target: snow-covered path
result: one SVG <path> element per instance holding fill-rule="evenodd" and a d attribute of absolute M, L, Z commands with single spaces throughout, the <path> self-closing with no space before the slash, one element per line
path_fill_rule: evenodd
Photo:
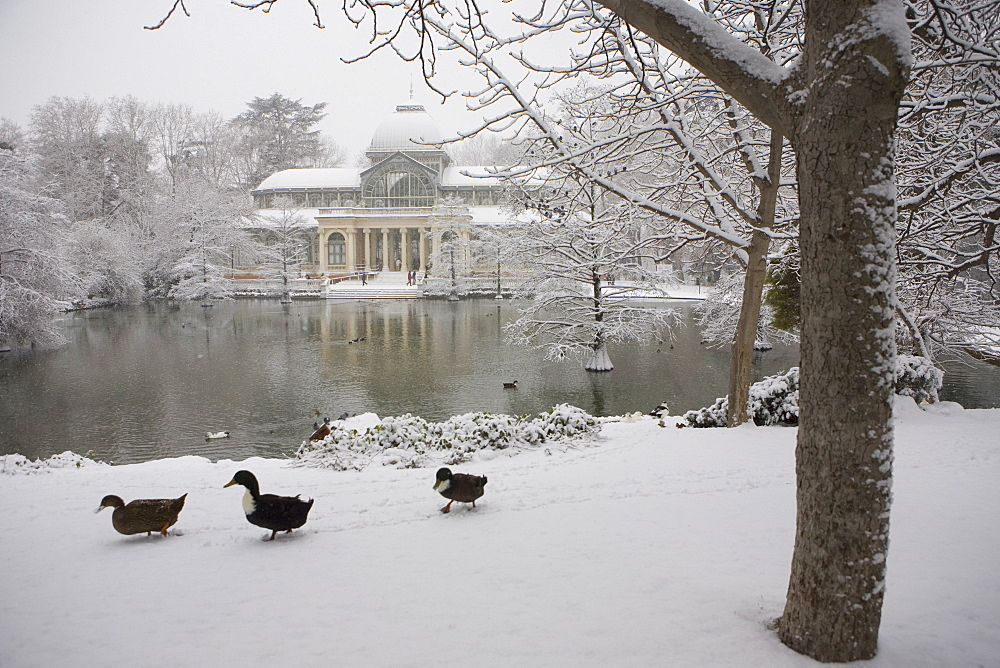
<path fill-rule="evenodd" d="M 596 446 L 480 459 L 453 469 L 490 476 L 486 494 L 473 512 L 461 506 L 442 516 L 431 469 L 370 469 L 359 473 L 291 467 L 279 460 L 213 463 L 192 457 L 119 467 L 91 466 L 0 478 L 0 666 L 353 665 L 425 665 L 431 662 L 484 666 L 553 665 L 801 666 L 813 663 L 783 647 L 766 626 L 782 609 L 794 533 L 794 429 L 744 427 L 734 430 L 680 430 L 645 420 L 632 424 L 608 423 Z M 899 426 L 887 597 L 877 666 L 999 665 L 1000 659 L 1000 578 L 993 562 L 1000 546 L 1000 410 L 966 411 L 946 404 L 924 412 L 903 403 Z M 245 522 L 240 505 L 242 488 L 221 488 L 239 467 L 255 471 L 264 492 L 313 496 L 317 501 L 305 528 L 264 543 L 266 532 Z M 108 513 L 92 514 L 102 496 L 173 497 L 190 493 L 172 537 L 122 537 L 113 531 Z"/>

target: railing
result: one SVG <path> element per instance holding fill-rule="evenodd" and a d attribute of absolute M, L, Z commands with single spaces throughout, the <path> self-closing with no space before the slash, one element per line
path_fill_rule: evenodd
<path fill-rule="evenodd" d="M 261 294 L 281 294 L 284 289 L 284 283 L 281 278 L 267 279 L 239 279 L 229 279 L 233 290 L 238 293 Z M 317 279 L 293 278 L 288 281 L 289 291 L 293 294 L 303 294 L 320 293 L 325 290 L 328 279 Z"/>
<path fill-rule="evenodd" d="M 317 212 L 317 216 L 326 217 L 378 217 L 391 216 L 396 217 L 401 215 L 420 216 L 425 216 L 430 215 L 433 211 L 433 207 L 386 208 L 350 207 L 320 207 Z"/>
<path fill-rule="evenodd" d="M 378 271 L 365 270 L 360 268 L 354 271 L 354 273 L 334 276 L 329 278 L 329 284 L 335 284 L 351 280 L 371 280 L 378 276 Z"/>

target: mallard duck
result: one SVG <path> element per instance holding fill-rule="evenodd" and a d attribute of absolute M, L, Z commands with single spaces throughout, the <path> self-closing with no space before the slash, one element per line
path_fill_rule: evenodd
<path fill-rule="evenodd" d="M 330 417 L 324 417 L 322 426 L 315 421 L 313 427 L 314 431 L 309 438 L 309 441 L 324 440 L 331 432 L 330 421 L 331 423 Z"/>
<path fill-rule="evenodd" d="M 442 513 L 450 513 L 450 506 L 455 501 L 466 503 L 471 503 L 473 508 L 475 507 L 475 500 L 484 495 L 484 487 L 487 482 L 486 476 L 480 476 L 458 473 L 453 473 L 447 468 L 440 468 L 437 472 L 434 488 L 444 497 L 450 499 L 447 505 L 440 509 Z"/>
<path fill-rule="evenodd" d="M 297 494 L 295 497 L 280 496 L 272 494 L 260 494 L 258 481 L 251 472 L 240 469 L 224 487 L 228 487 L 238 483 L 247 489 L 243 499 L 243 508 L 247 519 L 250 523 L 272 531 L 269 540 L 273 540 L 278 531 L 289 532 L 304 525 L 314 500 L 302 501 Z"/>
<path fill-rule="evenodd" d="M 230 436 L 230 431 L 219 431 L 217 432 L 206 432 L 205 436 L 206 440 L 213 439 L 225 438 Z"/>
<path fill-rule="evenodd" d="M 112 519 L 113 526 L 120 534 L 131 535 L 146 532 L 148 536 L 154 531 L 160 532 L 162 536 L 167 536 L 168 528 L 177 522 L 179 514 L 185 503 L 186 493 L 177 499 L 136 499 L 126 505 L 122 499 L 115 495 L 108 495 L 103 498 L 99 507 L 95 512 L 99 512 L 108 506 L 114 508 Z"/>
<path fill-rule="evenodd" d="M 513 381 L 509 382 L 503 382 L 503 387 L 506 389 L 516 389 L 518 383 L 517 379 Z"/>

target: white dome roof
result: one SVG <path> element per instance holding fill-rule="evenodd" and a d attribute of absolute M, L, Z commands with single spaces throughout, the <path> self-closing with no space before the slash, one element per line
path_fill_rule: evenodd
<path fill-rule="evenodd" d="M 405 151 L 404 152 L 441 150 L 440 146 L 428 145 L 433 144 L 440 145 L 442 138 L 439 128 L 433 119 L 427 114 L 422 105 L 409 104 L 397 106 L 394 114 L 382 122 L 374 134 L 367 150 L 379 152 Z"/>

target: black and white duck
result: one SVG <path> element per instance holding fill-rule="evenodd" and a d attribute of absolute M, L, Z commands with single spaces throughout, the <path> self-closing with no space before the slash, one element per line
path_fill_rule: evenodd
<path fill-rule="evenodd" d="M 166 537 L 169 528 L 177 522 L 179 514 L 184 505 L 187 493 L 176 499 L 136 499 L 127 504 L 117 495 L 108 495 L 103 498 L 99 507 L 95 512 L 99 512 L 108 507 L 114 508 L 112 516 L 113 527 L 122 535 L 131 535 L 146 532 L 148 537 L 154 530 Z"/>
<path fill-rule="evenodd" d="M 448 504 L 439 510 L 443 513 L 448 513 L 453 502 L 471 503 L 474 509 L 476 500 L 484 495 L 484 487 L 487 483 L 487 477 L 460 473 L 453 473 L 449 468 L 441 468 L 437 471 L 434 489 L 449 500 Z"/>
<path fill-rule="evenodd" d="M 260 494 L 258 481 L 250 471 L 239 470 L 225 487 L 237 484 L 244 486 L 246 490 L 242 503 L 247 520 L 252 524 L 273 531 L 268 540 L 273 540 L 277 532 L 282 531 L 289 532 L 304 525 L 315 499 L 304 501 L 297 495 L 293 497 L 270 494 Z"/>

